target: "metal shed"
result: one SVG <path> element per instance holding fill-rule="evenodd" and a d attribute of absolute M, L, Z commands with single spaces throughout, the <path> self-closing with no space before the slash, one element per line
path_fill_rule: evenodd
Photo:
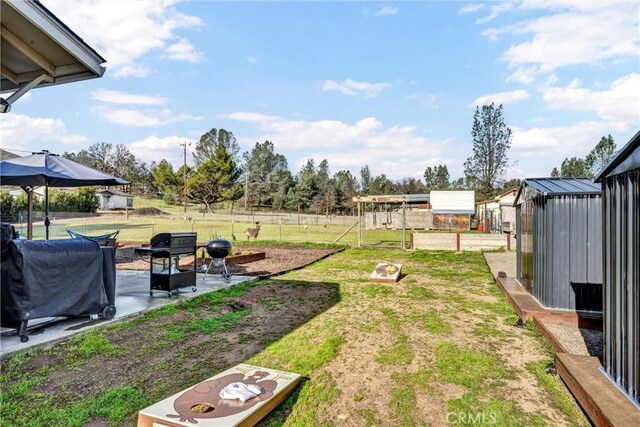
<path fill-rule="evenodd" d="M 640 409 L 640 133 L 639 131 L 605 168 L 596 176 L 596 181 L 602 183 L 603 213 L 603 242 L 604 303 L 603 312 L 604 334 L 604 371 Z"/>
<path fill-rule="evenodd" d="M 600 184 L 596 184 L 586 178 L 539 178 L 524 180 L 514 201 L 516 208 L 516 221 L 517 281 L 544 306 L 548 308 L 598 312 L 602 310 L 602 204 Z"/>

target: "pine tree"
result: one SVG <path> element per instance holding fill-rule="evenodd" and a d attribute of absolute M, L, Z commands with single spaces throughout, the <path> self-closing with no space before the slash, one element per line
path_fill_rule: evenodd
<path fill-rule="evenodd" d="M 234 201 L 243 195 L 243 188 L 242 184 L 238 182 L 242 172 L 237 166 L 231 155 L 227 150 L 224 144 L 217 144 L 211 158 L 198 165 L 197 169 L 189 177 L 187 184 L 187 189 L 188 197 L 205 205 L 208 211 L 212 212 L 212 204 L 224 201 Z"/>
<path fill-rule="evenodd" d="M 502 104 L 497 107 L 493 104 L 485 105 L 481 108 L 477 107 L 473 119 L 472 133 L 473 145 L 473 155 L 467 159 L 464 165 L 466 178 L 476 191 L 478 200 L 485 200 L 495 195 L 496 189 L 500 189 L 508 161 L 507 152 L 511 145 L 512 134 L 511 130 L 504 122 Z"/>
<path fill-rule="evenodd" d="M 597 175 L 609 162 L 613 158 L 616 151 L 616 145 L 610 134 L 606 137 L 602 137 L 601 139 L 591 152 L 586 156 L 585 161 L 586 167 L 591 177 Z"/>

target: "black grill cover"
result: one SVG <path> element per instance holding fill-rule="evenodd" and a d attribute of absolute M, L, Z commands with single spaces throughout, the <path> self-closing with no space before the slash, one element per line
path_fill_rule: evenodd
<path fill-rule="evenodd" d="M 8 253 L 9 246 L 8 245 L 11 240 L 15 237 L 15 231 L 12 225 L 8 223 L 0 223 L 0 254 L 3 261 Z"/>
<path fill-rule="evenodd" d="M 105 288 L 104 279 L 113 274 L 110 292 L 115 293 L 115 264 L 106 265 L 102 257 L 111 257 L 115 253 L 110 251 L 104 252 L 96 241 L 81 239 L 66 239 L 62 240 L 34 241 L 30 240 L 14 240 L 9 243 L 10 256 L 2 264 L 1 315 L 3 324 L 8 325 L 13 323 L 45 317 L 66 316 L 80 316 L 100 313 L 109 301 Z"/>

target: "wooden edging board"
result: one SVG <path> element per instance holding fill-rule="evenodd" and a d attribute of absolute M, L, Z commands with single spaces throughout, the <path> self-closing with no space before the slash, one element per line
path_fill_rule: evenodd
<path fill-rule="evenodd" d="M 591 421 L 597 426 L 618 426 L 623 427 L 640 425 L 640 411 L 608 380 L 600 369 L 601 365 L 596 357 L 573 355 L 559 352 L 556 356 L 556 368 L 558 373 L 580 405 L 588 415 Z"/>
<path fill-rule="evenodd" d="M 208 427 L 220 427 L 235 426 L 246 427 L 253 426 L 268 414 L 288 397 L 298 385 L 301 379 L 299 374 L 271 369 L 247 364 L 240 364 L 139 411 L 137 427 L 183 427 L 187 426 Z M 262 387 L 266 392 L 243 403 L 239 400 L 220 399 L 219 393 L 222 388 L 234 382 L 242 382 L 246 384 L 255 384 Z M 198 406 L 207 408 L 206 412 L 199 413 L 191 409 Z"/>

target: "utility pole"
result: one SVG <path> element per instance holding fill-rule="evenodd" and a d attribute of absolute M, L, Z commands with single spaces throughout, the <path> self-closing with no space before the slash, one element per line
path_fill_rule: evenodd
<path fill-rule="evenodd" d="M 183 147 L 183 216 L 186 216 L 187 210 L 187 172 L 186 157 L 187 147 L 191 145 L 191 143 L 187 143 L 186 141 L 180 144 L 180 146 Z"/>

